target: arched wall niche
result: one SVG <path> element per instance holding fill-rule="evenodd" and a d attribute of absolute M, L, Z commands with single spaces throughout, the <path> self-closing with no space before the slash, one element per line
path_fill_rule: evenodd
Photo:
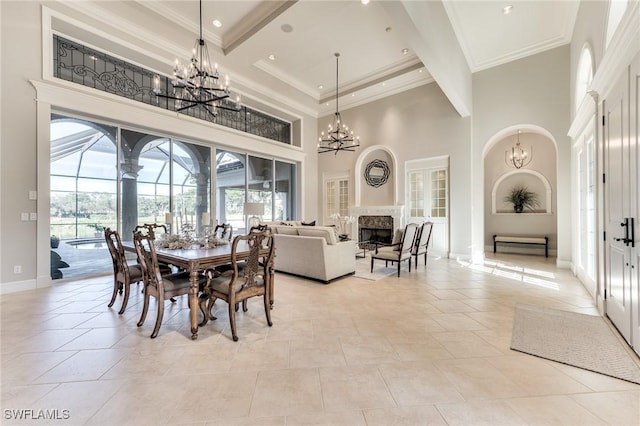
<path fill-rule="evenodd" d="M 388 197 L 389 201 L 388 205 L 396 205 L 398 197 L 398 175 L 397 158 L 393 151 L 384 145 L 374 145 L 362 150 L 357 159 L 355 165 L 355 170 L 354 187 L 355 193 L 354 206 L 357 207 L 363 206 L 362 201 L 363 194 L 366 190 L 362 189 L 367 185 L 364 178 L 364 172 L 367 165 L 378 153 L 379 157 L 389 162 L 390 176 L 386 185 L 389 185 L 390 193 Z"/>
<path fill-rule="evenodd" d="M 504 174 L 496 181 L 492 189 L 492 214 L 509 212 L 508 210 L 500 208 L 502 200 L 509 190 L 513 185 L 520 184 L 524 184 L 530 190 L 538 194 L 542 192 L 539 188 L 544 187 L 544 196 L 539 198 L 541 210 L 545 213 L 552 213 L 552 188 L 547 178 L 536 170 L 524 169 L 517 169 Z"/>
<path fill-rule="evenodd" d="M 539 235 L 548 236 L 550 253 L 556 254 L 558 228 L 556 210 L 557 201 L 558 159 L 558 146 L 556 140 L 548 130 L 534 124 L 520 123 L 501 129 L 488 139 L 482 150 L 483 184 L 483 217 L 484 227 L 483 236 L 485 251 L 492 251 L 493 247 L 492 235 L 496 234 L 517 235 Z M 538 194 L 540 205 L 535 211 L 515 212 L 513 206 L 503 201 L 507 191 L 517 184 L 523 184 L 530 190 Z M 520 131 L 519 140 L 525 150 L 532 150 L 531 163 L 519 169 L 507 164 L 506 154 L 518 140 L 518 131 Z M 531 254 L 533 250 L 523 250 L 523 253 Z"/>

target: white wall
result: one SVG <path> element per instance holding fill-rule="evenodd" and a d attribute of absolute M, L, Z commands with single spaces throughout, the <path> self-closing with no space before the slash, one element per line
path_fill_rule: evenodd
<path fill-rule="evenodd" d="M 392 151 L 397 159 L 398 173 L 398 185 L 397 204 L 405 205 L 405 179 L 404 162 L 411 160 L 450 155 L 450 220 L 452 224 L 450 234 L 450 250 L 452 256 L 469 256 L 471 228 L 470 189 L 470 118 L 461 118 L 436 84 L 429 84 L 424 86 L 348 110 L 341 111 L 343 121 L 360 136 L 362 150 L 374 145 L 384 145 Z M 359 153 L 340 152 L 337 156 L 326 154 L 320 155 L 318 162 L 319 171 L 318 178 L 320 182 L 323 173 L 348 172 L 352 183 L 356 180 L 354 168 Z M 325 129 L 333 116 L 326 116 L 319 119 L 318 128 Z M 353 207 L 354 194 L 352 188 L 351 199 Z"/>
<path fill-rule="evenodd" d="M 569 96 L 569 46 L 565 46 L 473 74 L 474 101 L 473 114 L 473 143 L 471 191 L 473 195 L 473 251 L 475 257 L 481 257 L 484 245 L 484 194 L 491 189 L 484 186 L 484 166 L 483 157 L 487 144 L 505 128 L 530 126 L 542 129 L 549 133 L 557 147 L 557 260 L 559 265 L 568 266 L 571 259 L 571 241 L 570 162 L 571 156 L 570 141 L 567 135 L 570 115 Z"/>

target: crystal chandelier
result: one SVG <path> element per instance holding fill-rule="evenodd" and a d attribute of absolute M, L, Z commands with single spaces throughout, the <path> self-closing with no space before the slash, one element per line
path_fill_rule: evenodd
<path fill-rule="evenodd" d="M 233 100 L 229 99 L 232 95 L 229 86 L 230 77 L 226 74 L 222 83 L 218 69 L 218 65 L 211 63 L 207 46 L 203 38 L 202 21 L 202 0 L 200 0 L 200 14 L 199 37 L 196 41 L 189 64 L 183 66 L 177 58 L 173 71 L 173 78 L 170 82 L 173 89 L 171 93 L 163 93 L 161 85 L 161 76 L 155 75 L 153 82 L 153 92 L 156 96 L 174 100 L 175 110 L 181 112 L 193 107 L 202 107 L 210 117 L 215 118 L 219 109 L 237 111 L 241 109 L 240 97 L 238 96 Z"/>
<path fill-rule="evenodd" d="M 531 162 L 532 158 L 532 148 L 530 148 L 529 152 L 522 148 L 519 140 L 520 130 L 518 130 L 517 135 L 516 142 L 515 146 L 512 147 L 510 151 L 505 151 L 505 161 L 507 165 L 519 169 L 527 165 Z"/>
<path fill-rule="evenodd" d="M 359 138 L 357 135 L 354 140 L 354 132 L 347 127 L 343 122 L 338 107 L 338 100 L 339 96 L 338 91 L 338 63 L 340 54 L 335 52 L 336 62 L 336 111 L 334 115 L 333 123 L 328 125 L 328 130 L 325 136 L 325 132 L 321 132 L 318 145 L 318 153 L 334 152 L 335 155 L 340 151 L 355 151 L 355 148 L 359 146 Z"/>

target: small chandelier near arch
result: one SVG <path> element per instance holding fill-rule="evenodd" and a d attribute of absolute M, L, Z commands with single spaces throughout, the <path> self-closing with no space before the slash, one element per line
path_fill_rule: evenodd
<path fill-rule="evenodd" d="M 520 130 L 518 130 L 515 145 L 509 150 L 505 152 L 505 163 L 509 166 L 514 168 L 519 169 L 526 166 L 531 162 L 532 158 L 532 147 L 527 151 L 522 147 L 519 138 L 520 134 Z"/>

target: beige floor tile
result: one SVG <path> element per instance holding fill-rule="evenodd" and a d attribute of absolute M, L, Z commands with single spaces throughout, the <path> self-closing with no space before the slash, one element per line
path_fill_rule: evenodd
<path fill-rule="evenodd" d="M 426 361 L 408 362 L 381 365 L 379 369 L 397 405 L 402 406 L 425 405 L 434 404 L 442 402 L 459 402 L 464 400 L 454 384 L 444 373 L 431 362 Z"/>
<path fill-rule="evenodd" d="M 400 359 L 392 344 L 387 339 L 380 337 L 365 336 L 361 337 L 349 337 L 340 339 L 344 356 L 348 365 L 378 364 L 382 363 L 398 361 Z"/>
<path fill-rule="evenodd" d="M 512 399 L 506 401 L 513 409 L 527 424 L 544 425 L 603 425 L 607 423 L 590 412 L 568 396 L 562 395 L 558 396 L 550 396 Z"/>
<path fill-rule="evenodd" d="M 453 426 L 479 425 L 494 426 L 510 426 L 525 425 L 529 424 L 522 419 L 511 407 L 506 401 L 476 401 L 457 403 L 437 404 L 437 408 L 446 421 L 446 424 Z"/>
<path fill-rule="evenodd" d="M 308 368 L 331 367 L 342 367 L 347 365 L 340 339 L 336 338 L 321 338 L 317 339 L 308 339 L 291 341 L 291 347 L 290 364 L 291 368 Z"/>
<path fill-rule="evenodd" d="M 598 417 L 610 424 L 619 425 L 636 425 L 640 424 L 640 389 L 633 391 L 606 392 L 600 393 L 588 393 L 572 395 L 570 397 L 583 407 Z"/>
<path fill-rule="evenodd" d="M 328 411 L 341 411 L 355 408 L 360 409 L 387 408 L 396 406 L 392 396 L 388 388 L 376 366 L 359 365 L 352 366 L 320 369 L 320 379 L 324 404 L 324 408 Z"/>
<path fill-rule="evenodd" d="M 242 342 L 232 360 L 231 371 L 249 371 L 272 370 L 277 370 L 289 368 L 290 360 L 290 342 L 286 341 L 277 341 L 273 342 Z"/>
<path fill-rule="evenodd" d="M 79 381 L 96 380 L 100 378 L 111 368 L 127 355 L 128 350 L 118 349 L 101 349 L 99 350 L 81 351 L 76 353 L 34 380 L 34 383 L 75 382 Z"/>
<path fill-rule="evenodd" d="M 446 331 L 464 331 L 483 330 L 487 328 L 463 313 L 444 313 L 442 314 L 433 314 L 432 319 L 442 326 Z"/>
<path fill-rule="evenodd" d="M 504 375 L 526 390 L 527 394 L 532 396 L 543 395 L 571 394 L 585 392 L 590 392 L 589 388 L 570 377 L 565 375 L 558 375 L 556 369 L 551 365 L 552 361 L 549 361 L 529 355 L 523 354 L 519 356 L 500 357 L 488 358 L 487 360 L 490 364 Z"/>
<path fill-rule="evenodd" d="M 505 376 L 497 369 L 490 364 L 488 359 L 471 358 L 469 359 L 441 360 L 432 361 L 444 372 L 446 376 L 455 386 L 460 393 L 466 400 L 475 399 L 492 399 L 514 397 L 527 395 L 526 390 L 521 387 L 511 379 Z"/>
<path fill-rule="evenodd" d="M 342 426 L 367 426 L 363 412 L 359 410 L 352 410 L 350 411 L 332 412 L 312 413 L 287 416 L 286 420 L 288 425 L 305 426 L 311 426 L 315 425 L 319 426 L 323 425 Z"/>
<path fill-rule="evenodd" d="M 363 410 L 368 426 L 405 425 L 448 425 L 433 404 L 424 406 L 400 407 L 395 408 Z"/>
<path fill-rule="evenodd" d="M 472 358 L 496 356 L 503 355 L 499 350 L 478 336 L 474 332 L 466 331 L 457 331 L 453 332 L 433 333 L 432 337 L 440 344 L 455 358 Z"/>
<path fill-rule="evenodd" d="M 319 374 L 317 369 L 289 369 L 277 371 L 263 371 L 259 373 L 251 405 L 250 417 L 258 417 L 288 416 L 298 414 L 306 414 L 320 412 L 323 408 L 323 391 L 321 387 Z"/>

